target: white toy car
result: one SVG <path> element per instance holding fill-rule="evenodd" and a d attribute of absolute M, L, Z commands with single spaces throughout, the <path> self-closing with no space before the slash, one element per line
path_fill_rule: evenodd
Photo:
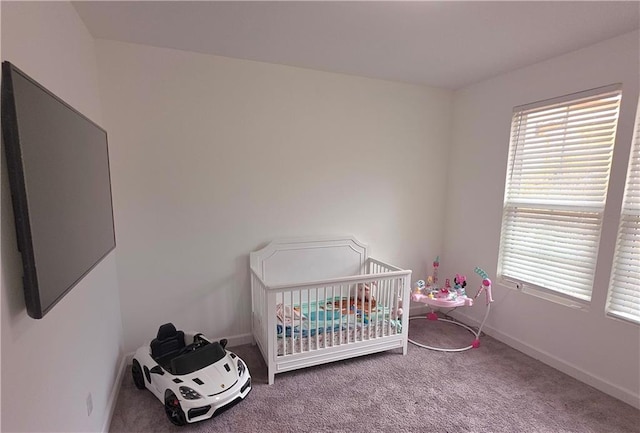
<path fill-rule="evenodd" d="M 136 350 L 132 364 L 132 377 L 137 388 L 150 390 L 164 405 L 167 416 L 174 425 L 182 425 L 210 418 L 244 399 L 251 390 L 251 378 L 245 363 L 235 354 L 225 349 L 227 341 L 211 342 L 201 334 L 194 334 L 177 331 L 172 322 L 160 326 L 156 339 Z"/>

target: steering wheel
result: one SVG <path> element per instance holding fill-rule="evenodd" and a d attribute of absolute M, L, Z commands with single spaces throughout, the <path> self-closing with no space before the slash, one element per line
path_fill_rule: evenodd
<path fill-rule="evenodd" d="M 197 334 L 194 338 L 194 342 L 184 347 L 178 352 L 176 356 L 179 356 L 184 354 L 187 353 L 195 351 L 208 343 L 206 340 L 200 337 L 201 334 Z"/>
<path fill-rule="evenodd" d="M 176 356 L 179 356 L 189 352 L 195 351 L 199 346 L 198 347 L 197 343 L 192 343 L 180 349 Z"/>

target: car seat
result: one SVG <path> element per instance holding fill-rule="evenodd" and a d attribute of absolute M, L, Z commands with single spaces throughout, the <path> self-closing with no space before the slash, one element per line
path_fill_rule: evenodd
<path fill-rule="evenodd" d="M 172 323 L 167 323 L 160 326 L 156 338 L 150 343 L 152 358 L 162 365 L 165 362 L 160 362 L 160 360 L 165 361 L 173 355 L 177 355 L 180 350 L 185 347 L 184 332 L 182 331 L 177 331 L 175 327 Z"/>

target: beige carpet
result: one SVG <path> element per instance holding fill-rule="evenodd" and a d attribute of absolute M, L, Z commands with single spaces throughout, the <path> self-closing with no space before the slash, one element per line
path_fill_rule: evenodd
<path fill-rule="evenodd" d="M 480 348 L 456 353 L 437 352 L 410 345 L 407 357 L 395 351 L 346 360 L 277 375 L 274 385 L 266 385 L 266 369 L 257 347 L 249 345 L 232 349 L 246 361 L 253 377 L 253 390 L 244 401 L 213 419 L 183 427 L 175 427 L 166 419 L 162 404 L 148 391 L 136 390 L 128 371 L 123 381 L 111 426 L 110 432 L 437 432 L 515 432 L 540 433 L 549 432 L 604 433 L 627 432 L 640 433 L 640 411 L 531 358 L 487 336 L 482 336 Z M 409 333 L 410 338 L 428 345 L 460 347 L 470 344 L 473 336 L 467 331 L 452 324 L 422 320 L 411 320 Z"/>

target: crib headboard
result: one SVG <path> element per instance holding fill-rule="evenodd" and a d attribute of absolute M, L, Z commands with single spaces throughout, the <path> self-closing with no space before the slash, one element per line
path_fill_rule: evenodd
<path fill-rule="evenodd" d="M 359 275 L 368 257 L 368 247 L 351 236 L 329 236 L 325 237 L 276 239 L 260 250 L 250 253 L 250 266 L 267 285 L 295 283 L 321 280 L 340 277 Z"/>

